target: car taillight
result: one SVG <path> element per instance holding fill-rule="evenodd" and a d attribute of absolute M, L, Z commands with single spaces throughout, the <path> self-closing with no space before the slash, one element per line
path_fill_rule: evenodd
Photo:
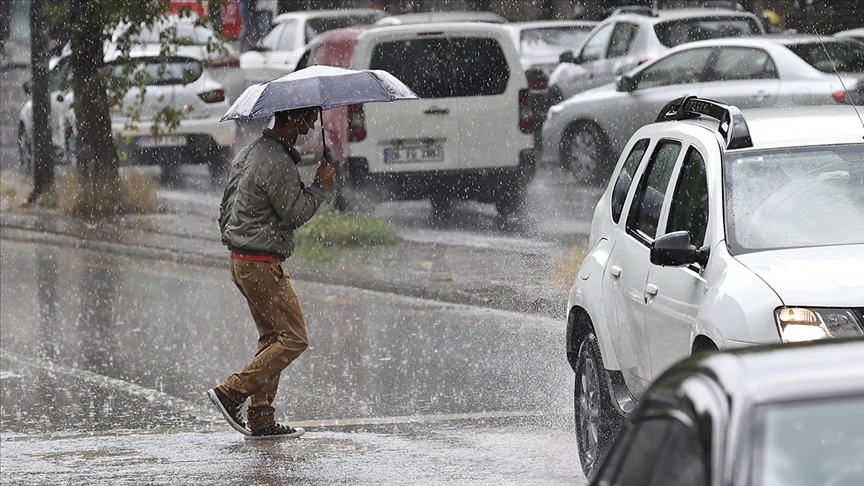
<path fill-rule="evenodd" d="M 548 86 L 548 79 L 541 69 L 532 68 L 526 71 L 526 75 L 528 84 L 528 88 L 534 90 L 546 89 Z"/>
<path fill-rule="evenodd" d="M 843 91 L 839 91 L 832 94 L 833 99 L 838 103 L 845 104 L 846 104 L 846 99 L 845 94 Z"/>
<path fill-rule="evenodd" d="M 533 113 L 531 104 L 530 91 L 529 89 L 521 89 L 518 94 L 519 108 L 519 128 L 522 133 L 530 134 L 533 133 L 534 127 Z"/>
<path fill-rule="evenodd" d="M 198 96 L 206 103 L 212 103 L 225 101 L 226 97 L 224 89 L 217 89 L 199 93 Z"/>
<path fill-rule="evenodd" d="M 240 68 L 240 59 L 238 54 L 234 53 L 227 57 L 219 59 L 212 64 L 212 68 Z"/>
<path fill-rule="evenodd" d="M 356 104 L 347 106 L 348 128 L 348 138 L 349 142 L 356 142 L 364 140 L 367 134 L 366 132 L 364 108 L 362 104 Z"/>

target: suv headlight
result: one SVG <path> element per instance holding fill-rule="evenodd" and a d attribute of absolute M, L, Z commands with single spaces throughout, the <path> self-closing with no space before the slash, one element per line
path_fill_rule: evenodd
<path fill-rule="evenodd" d="M 807 341 L 831 337 L 839 337 L 856 336 L 864 334 L 861 321 L 853 309 L 832 309 L 816 308 L 786 307 L 775 310 L 775 318 L 783 342 L 796 342 Z"/>

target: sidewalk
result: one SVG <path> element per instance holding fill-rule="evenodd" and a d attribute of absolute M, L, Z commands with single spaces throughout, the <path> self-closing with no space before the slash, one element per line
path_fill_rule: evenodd
<path fill-rule="evenodd" d="M 342 257 L 336 262 L 318 262 L 296 257 L 289 258 L 284 265 L 294 279 L 347 286 L 461 304 L 467 304 L 545 316 L 564 321 L 567 290 L 549 284 L 554 263 L 561 255 L 555 247 L 527 242 L 523 245 L 483 245 L 463 239 L 463 243 L 416 241 L 407 232 L 400 243 L 391 246 L 350 248 L 342 250 Z M 101 220 L 95 224 L 77 218 L 59 215 L 39 208 L 27 209 L 5 205 L 0 213 L 0 238 L 11 240 L 74 246 L 98 251 L 208 266 L 225 267 L 227 280 L 228 252 L 220 242 L 217 222 L 218 198 L 202 201 L 200 195 L 187 198 L 181 193 L 160 191 L 159 196 L 167 210 L 161 214 L 127 215 Z"/>

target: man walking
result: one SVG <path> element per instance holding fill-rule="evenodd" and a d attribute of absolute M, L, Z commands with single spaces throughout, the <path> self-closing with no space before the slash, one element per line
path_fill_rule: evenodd
<path fill-rule="evenodd" d="M 318 118 L 319 108 L 313 107 L 275 113 L 274 128 L 264 130 L 262 136 L 238 153 L 230 167 L 226 186 L 220 207 L 220 226 L 222 241 L 231 252 L 230 264 L 232 280 L 246 299 L 259 334 L 257 354 L 240 372 L 233 374 L 207 394 L 231 426 L 249 439 L 299 437 L 305 430 L 275 423 L 273 404 L 281 372 L 308 347 L 308 341 L 305 321 L 297 295 L 281 263 L 294 251 L 294 230 L 312 218 L 325 198 L 325 190 L 335 183 L 335 169 L 323 160 L 317 169 L 314 182 L 305 187 L 295 166 L 300 160 L 300 155 L 294 147 L 298 136 L 310 132 Z M 247 410 L 248 425 L 242 420 L 241 409 L 247 398 L 249 402 Z"/>

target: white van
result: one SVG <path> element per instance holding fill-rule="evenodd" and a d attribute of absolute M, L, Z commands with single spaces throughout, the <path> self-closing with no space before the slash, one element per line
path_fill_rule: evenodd
<path fill-rule="evenodd" d="M 453 199 L 470 199 L 485 203 L 494 203 L 501 216 L 508 216 L 520 207 L 525 187 L 534 175 L 533 120 L 529 102 L 527 81 L 509 30 L 499 25 L 479 23 L 434 23 L 385 27 L 343 29 L 326 32 L 313 41 L 301 60 L 299 67 L 322 64 L 359 69 L 381 69 L 390 72 L 414 90 L 422 99 L 351 106 L 324 112 L 327 141 L 340 174 L 338 204 L 346 207 L 353 198 L 362 196 L 376 202 L 379 196 L 390 199 L 430 199 L 437 215 L 448 213 Z"/>

